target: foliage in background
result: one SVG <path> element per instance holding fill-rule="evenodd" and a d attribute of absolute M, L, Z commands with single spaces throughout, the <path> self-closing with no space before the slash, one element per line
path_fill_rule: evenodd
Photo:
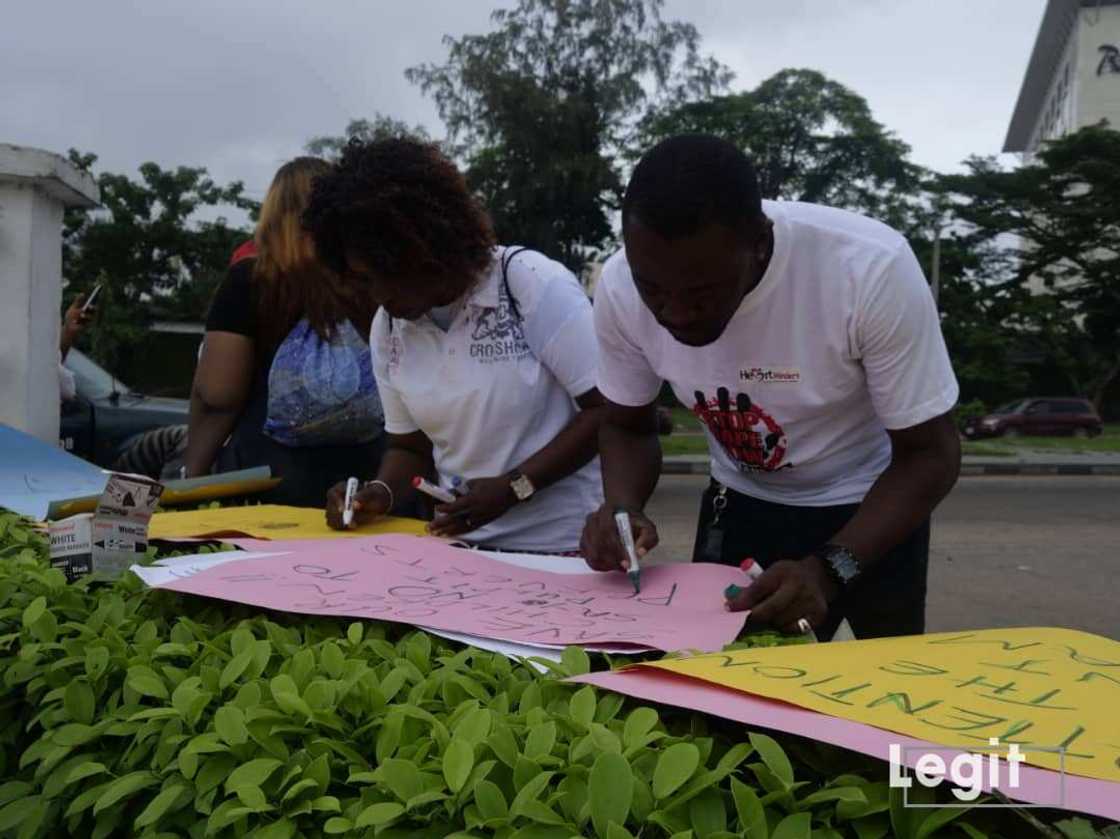
<path fill-rule="evenodd" d="M 985 246 L 993 255 L 983 263 L 984 279 L 1018 295 L 1006 321 L 1023 339 L 1044 352 L 1045 362 L 1061 371 L 1073 393 L 1091 398 L 1100 410 L 1106 390 L 1120 377 L 1120 199 L 1120 132 L 1094 125 L 1043 146 L 1034 162 L 1007 172 L 991 159 L 970 159 L 968 174 L 942 177 L 940 188 L 955 201 L 954 212 L 969 228 L 963 244 L 977 250 Z M 1044 284 L 1045 294 L 1027 294 L 1022 291 L 1032 280 Z"/>
<path fill-rule="evenodd" d="M 622 148 L 633 139 L 636 123 L 654 110 L 713 95 L 728 83 L 732 74 L 712 58 L 701 54 L 695 26 L 661 19 L 662 0 L 520 0 L 514 8 L 493 11 L 494 30 L 482 35 L 444 36 L 449 55 L 444 65 L 426 64 L 408 68 L 405 76 L 433 98 L 448 131 L 452 151 L 467 163 L 468 178 L 490 208 L 501 240 L 538 248 L 578 271 L 588 257 L 613 238 L 611 216 L 623 188 L 619 160 Z"/>
<path fill-rule="evenodd" d="M 375 114 L 372 119 L 354 119 L 348 123 L 342 136 L 321 135 L 313 138 L 305 144 L 305 151 L 309 154 L 329 160 L 337 160 L 348 142 L 353 139 L 364 142 L 401 137 L 407 137 L 428 141 L 432 140 L 426 129 L 421 125 L 409 126 L 403 122 L 382 114 Z"/>
<path fill-rule="evenodd" d="M 656 837 L 715 839 L 745 835 L 767 839 L 857 839 L 1058 835 L 1053 827 L 1040 834 L 1012 811 L 911 810 L 888 787 L 882 762 L 797 738 L 775 739 L 720 720 L 676 709 L 656 710 L 613 694 L 559 681 L 556 676 L 588 672 L 589 656 L 571 647 L 550 674 L 398 625 L 304 618 L 144 590 L 132 574 L 112 585 L 86 579 L 71 586 L 46 565 L 45 540 L 12 514 L 0 513 L 0 836 L 28 839 L 53 835 L 281 839 L 328 836 L 537 839 Z M 1117 832 L 1098 834 L 1086 820 L 1065 818 L 1055 827 L 1066 837 L 1120 836 Z"/>
<path fill-rule="evenodd" d="M 874 119 L 866 99 L 816 70 L 787 68 L 766 79 L 752 90 L 699 100 L 650 115 L 642 126 L 642 142 L 633 150 L 638 153 L 668 135 L 697 132 L 721 136 L 741 148 L 755 163 L 763 198 L 801 201 L 860 211 L 902 229 L 908 224 L 906 207 L 919 199 L 921 169 L 907 159 L 911 148 Z"/>
<path fill-rule="evenodd" d="M 99 312 L 96 322 L 88 331 L 92 355 L 111 370 L 118 370 L 154 320 L 164 317 L 173 320 L 202 320 L 214 289 L 224 275 L 231 251 L 252 232 L 229 224 L 224 217 L 200 221 L 198 212 L 230 207 L 255 213 L 258 204 L 245 196 L 241 181 L 222 186 L 215 183 L 204 168 L 180 167 L 165 170 L 153 162 L 140 165 L 138 179 L 103 171 L 96 176 L 102 208 L 94 211 L 68 210 L 65 215 L 63 241 L 63 276 L 66 282 L 64 307 L 76 293 L 87 293 L 98 283 L 105 284 L 97 302 Z M 98 158 L 70 150 L 70 162 L 90 172 Z"/>

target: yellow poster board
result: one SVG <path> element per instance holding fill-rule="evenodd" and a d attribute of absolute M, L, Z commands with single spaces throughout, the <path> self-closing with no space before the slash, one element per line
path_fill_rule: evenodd
<path fill-rule="evenodd" d="M 180 512 L 163 512 L 153 515 L 149 528 L 149 539 L 244 537 L 281 540 L 343 538 L 391 533 L 426 535 L 425 522 L 411 518 L 386 517 L 366 526 L 343 531 L 333 530 L 327 526 L 324 510 L 274 505 L 236 506 Z"/>
<path fill-rule="evenodd" d="M 1017 742 L 1026 762 L 1054 769 L 1061 765 L 1056 749 L 1065 748 L 1064 769 L 1069 773 L 1120 782 L 1120 642 L 1063 628 L 1015 628 L 744 650 L 635 665 L 657 668 L 949 746 L 985 752 L 992 738 L 999 738 L 1000 748 Z"/>

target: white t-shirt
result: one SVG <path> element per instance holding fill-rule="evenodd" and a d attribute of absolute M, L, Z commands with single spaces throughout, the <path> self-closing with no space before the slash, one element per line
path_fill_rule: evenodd
<path fill-rule="evenodd" d="M 774 250 L 761 282 L 746 295 L 719 340 L 703 348 L 682 345 L 660 326 L 637 294 L 624 251 L 608 259 L 598 285 L 594 309 L 600 348 L 599 388 L 605 397 L 621 405 L 638 406 L 653 402 L 664 379 L 670 382 L 678 399 L 705 423 L 715 479 L 737 491 L 765 500 L 799 506 L 825 506 L 860 502 L 891 459 L 891 446 L 885 429 L 906 429 L 945 413 L 955 404 L 959 394 L 928 285 L 908 244 L 900 234 L 878 222 L 850 212 L 801 203 L 765 201 L 764 211 L 774 224 Z"/>
<path fill-rule="evenodd" d="M 468 294 L 444 331 L 427 314 L 416 321 L 392 319 L 381 309 L 372 323 L 371 341 L 374 369 L 389 434 L 406 434 L 420 430 L 432 440 L 441 485 L 449 488 L 455 478 L 466 480 L 501 475 L 515 468 L 548 444 L 578 414 L 575 398 L 595 388 L 597 356 L 591 303 L 576 279 L 565 267 L 536 252 L 523 251 L 510 259 L 507 279 L 521 319 L 516 317 L 501 279 L 501 257 L 513 248 L 497 248 L 486 276 Z M 560 481 L 543 489 L 493 522 L 462 537 L 468 541 L 510 550 L 563 552 L 577 550 L 585 518 L 603 502 L 598 458 Z"/>

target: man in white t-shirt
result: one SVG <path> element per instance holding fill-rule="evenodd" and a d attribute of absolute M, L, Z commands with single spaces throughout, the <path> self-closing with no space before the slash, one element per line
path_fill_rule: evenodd
<path fill-rule="evenodd" d="M 949 414 L 959 395 L 928 286 L 905 238 L 883 224 L 852 213 L 803 203 L 761 201 L 755 171 L 733 144 L 700 134 L 666 139 L 646 154 L 633 172 L 622 207 L 625 249 L 607 260 L 593 307 L 600 346 L 599 390 L 609 402 L 600 442 L 606 503 L 588 519 L 581 548 L 591 566 L 602 571 L 626 566 L 611 514 L 619 507 L 630 511 L 640 555 L 657 544 L 656 526 L 642 512 L 661 472 L 654 406 L 664 380 L 703 423 L 711 452 L 712 484 L 704 496 L 693 559 L 735 564 L 752 557 L 767 570 L 748 588 L 725 592 L 729 609 L 750 611 L 752 622 L 794 632 L 805 620 L 826 638 L 844 616 L 859 637 L 923 632 L 930 513 L 955 483 L 960 468 L 959 440 Z"/>

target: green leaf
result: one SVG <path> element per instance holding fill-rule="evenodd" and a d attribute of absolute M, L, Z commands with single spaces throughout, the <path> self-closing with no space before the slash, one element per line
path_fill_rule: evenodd
<path fill-rule="evenodd" d="M 182 784 L 177 784 L 166 787 L 151 800 L 148 805 L 135 820 L 134 825 L 137 829 L 142 829 L 157 822 L 170 811 L 184 792 L 190 793 L 190 787 Z"/>
<path fill-rule="evenodd" d="M 477 745 L 485 741 L 490 734 L 492 726 L 492 718 L 491 711 L 486 708 L 476 708 L 466 714 L 455 727 L 454 732 L 455 736 L 467 741 L 473 745 Z"/>
<path fill-rule="evenodd" d="M 40 800 L 38 796 L 29 796 L 14 801 L 0 808 L 0 832 L 11 830 L 18 826 L 35 812 Z"/>
<path fill-rule="evenodd" d="M 589 726 L 593 720 L 596 706 L 595 694 L 592 686 L 586 685 L 572 695 L 570 702 L 570 714 L 573 720 L 585 726 Z"/>
<path fill-rule="evenodd" d="M 245 671 L 253 660 L 254 656 L 254 648 L 250 645 L 232 658 L 224 667 L 219 677 L 219 688 L 223 691 L 237 680 Z"/>
<path fill-rule="evenodd" d="M 770 839 L 811 839 L 811 815 L 807 813 L 798 813 L 784 817 L 775 827 Z M 752 741 L 755 735 L 751 735 Z"/>
<path fill-rule="evenodd" d="M 564 649 L 561 654 L 561 662 L 569 676 L 573 676 L 582 675 L 590 672 L 591 668 L 590 660 L 587 654 L 581 647 L 573 646 L 569 646 Z"/>
<path fill-rule="evenodd" d="M 739 829 L 745 832 L 752 839 L 768 839 L 768 825 L 764 808 L 754 790 L 736 778 L 731 778 L 730 786 L 739 821 Z"/>
<path fill-rule="evenodd" d="M 935 834 L 937 830 L 952 822 L 971 809 L 971 805 L 946 807 L 930 811 L 926 811 L 928 814 L 920 824 L 916 833 L 916 839 L 927 839 Z"/>
<path fill-rule="evenodd" d="M 354 829 L 360 829 L 370 827 L 378 827 L 388 823 L 397 818 L 405 812 L 404 806 L 396 802 L 381 802 L 370 806 L 361 811 L 354 823 Z"/>
<path fill-rule="evenodd" d="M 136 665 L 128 669 L 126 680 L 126 685 L 141 695 L 165 700 L 169 699 L 169 694 L 165 684 L 159 675 L 149 667 L 142 665 Z"/>
<path fill-rule="evenodd" d="M 106 671 L 110 659 L 109 650 L 102 646 L 96 646 L 86 650 L 84 666 L 85 666 L 85 671 L 89 679 L 94 680 L 98 679 Z"/>
<path fill-rule="evenodd" d="M 555 744 L 557 735 L 557 729 L 554 722 L 550 721 L 543 724 L 535 726 L 531 729 L 526 740 L 524 755 L 529 758 L 535 760 L 544 756 L 550 755 Z"/>
<path fill-rule="evenodd" d="M 93 812 L 95 816 L 142 789 L 155 784 L 159 782 L 160 778 L 150 771 L 136 771 L 123 776 L 110 783 L 94 805 Z"/>
<path fill-rule="evenodd" d="M 620 825 L 625 825 L 630 811 L 633 794 L 633 773 L 630 764 L 622 755 L 615 753 L 606 753 L 599 756 L 591 768 L 588 785 L 589 789 L 589 801 L 592 821 L 598 835 L 604 835 L 608 826 L 612 821 Z"/>
<path fill-rule="evenodd" d="M 350 832 L 353 828 L 352 822 L 348 819 L 340 817 L 332 817 L 326 821 L 323 828 L 324 832 L 329 835 L 338 835 Z"/>
<path fill-rule="evenodd" d="M 711 835 L 725 831 L 727 827 L 727 815 L 722 794 L 716 789 L 709 789 L 691 801 L 689 805 L 689 819 L 693 830 L 699 839 L 706 839 Z"/>
<path fill-rule="evenodd" d="M 95 710 L 95 699 L 93 691 L 88 682 L 83 679 L 75 679 L 67 685 L 64 696 L 64 706 L 69 716 L 73 721 L 87 725 L 93 722 Z"/>
<path fill-rule="evenodd" d="M 482 780 L 477 783 L 474 788 L 474 798 L 480 812 L 485 820 L 504 819 L 508 814 L 508 806 L 504 795 L 499 787 L 490 781 Z"/>
<path fill-rule="evenodd" d="M 247 743 L 249 739 L 249 732 L 245 720 L 245 714 L 239 707 L 227 704 L 216 711 L 214 719 L 214 726 L 217 733 L 224 741 L 232 746 L 237 746 Z"/>
<path fill-rule="evenodd" d="M 754 748 L 758 753 L 764 764 L 774 775 L 788 787 L 794 783 L 794 773 L 790 762 L 781 746 L 772 738 L 766 735 L 758 733 L 750 733 L 749 739 Z"/>
<path fill-rule="evenodd" d="M 1072 818 L 1057 822 L 1054 826 L 1068 839 L 1094 839 L 1098 835 L 1090 822 L 1082 818 Z"/>
<path fill-rule="evenodd" d="M 283 818 L 265 826 L 257 828 L 252 834 L 252 839 L 292 839 L 296 833 L 297 825 L 288 818 Z"/>
<path fill-rule="evenodd" d="M 361 622 L 354 622 L 349 625 L 347 629 L 347 637 L 350 643 L 355 646 L 359 645 L 362 641 L 364 628 Z"/>
<path fill-rule="evenodd" d="M 652 793 L 657 801 L 668 797 L 692 777 L 700 762 L 700 753 L 698 748 L 691 743 L 682 742 L 670 746 L 660 754 L 653 774 L 652 785 Z"/>
<path fill-rule="evenodd" d="M 375 755 L 378 762 L 383 762 L 393 756 L 400 744 L 403 729 L 404 717 L 400 712 L 390 711 L 387 715 L 384 723 L 378 733 L 375 749 Z"/>
<path fill-rule="evenodd" d="M 606 839 L 634 839 L 633 835 L 623 827 L 613 822 L 611 822 L 608 826 L 606 833 Z"/>
<path fill-rule="evenodd" d="M 31 784 L 21 781 L 9 781 L 0 786 L 0 806 L 5 805 L 12 801 L 25 797 L 34 789 Z"/>
<path fill-rule="evenodd" d="M 74 783 L 83 779 L 108 772 L 107 768 L 102 763 L 91 761 L 74 767 L 67 776 L 66 781 L 67 784 Z"/>
<path fill-rule="evenodd" d="M 524 808 L 528 802 L 538 800 L 554 773 L 550 772 L 540 772 L 521 786 L 510 807 L 511 816 L 522 815 Z"/>
<path fill-rule="evenodd" d="M 624 725 L 622 738 L 624 746 L 628 749 L 642 742 L 646 734 L 654 728 L 658 721 L 658 714 L 654 709 L 645 706 L 634 709 L 629 715 Z"/>
<path fill-rule="evenodd" d="M 45 596 L 38 596 L 24 610 L 22 616 L 22 624 L 24 628 L 30 629 L 47 611 L 47 602 Z"/>
<path fill-rule="evenodd" d="M 460 791 L 468 778 L 474 765 L 474 747 L 466 741 L 454 736 L 443 755 L 442 764 L 443 775 L 451 791 L 456 793 Z"/>
<path fill-rule="evenodd" d="M 412 762 L 401 759 L 393 758 L 382 762 L 377 771 L 387 787 L 404 803 L 424 790 L 419 770 Z"/>
<path fill-rule="evenodd" d="M 341 804 L 337 797 L 331 796 L 321 796 L 311 801 L 311 809 L 315 812 L 332 812 L 337 813 L 341 812 Z"/>
<path fill-rule="evenodd" d="M 314 781 L 317 786 L 318 795 L 325 795 L 330 784 L 330 764 L 328 754 L 324 753 L 314 760 L 304 769 L 303 777 Z"/>
<path fill-rule="evenodd" d="M 275 771 L 283 766 L 282 761 L 272 758 L 258 758 L 247 762 L 237 767 L 229 776 L 226 782 L 225 787 L 227 794 L 234 794 L 238 788 L 245 786 L 260 787 Z"/>
<path fill-rule="evenodd" d="M 832 787 L 820 790 L 797 801 L 799 809 L 804 809 L 824 803 L 831 803 L 846 802 L 858 804 L 867 804 L 868 800 L 863 790 L 857 787 L 848 786 L 844 787 Z"/>

